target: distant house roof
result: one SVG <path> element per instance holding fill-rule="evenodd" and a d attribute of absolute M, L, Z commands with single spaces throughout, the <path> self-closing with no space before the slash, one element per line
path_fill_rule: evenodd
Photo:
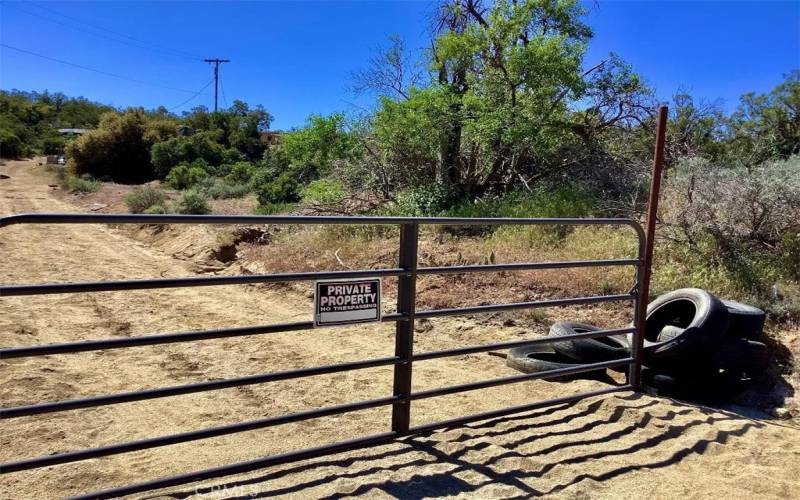
<path fill-rule="evenodd" d="M 273 145 L 279 144 L 281 140 L 282 132 L 278 131 L 264 131 L 260 133 L 262 144 Z"/>
<path fill-rule="evenodd" d="M 79 135 L 85 133 L 89 131 L 89 129 L 77 128 L 61 128 L 63 129 L 58 129 L 57 131 L 62 134 L 77 134 Z"/>
<path fill-rule="evenodd" d="M 181 125 L 177 127 L 177 131 L 180 136 L 191 136 L 194 132 L 194 130 L 190 127 L 186 125 Z"/>

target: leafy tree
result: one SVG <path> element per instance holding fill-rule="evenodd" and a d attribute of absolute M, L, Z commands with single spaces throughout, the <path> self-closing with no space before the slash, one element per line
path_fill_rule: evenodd
<path fill-rule="evenodd" d="M 31 155 L 37 150 L 37 132 L 41 128 L 46 116 L 50 112 L 49 108 L 33 101 L 23 94 L 15 92 L 10 93 L 3 91 L 0 95 L 0 156 L 13 158 Z"/>
<path fill-rule="evenodd" d="M 344 116 L 340 113 L 327 116 L 310 115 L 305 127 L 284 134 L 279 145 L 266 150 L 258 172 L 252 176 L 252 183 L 262 206 L 296 201 L 300 199 L 301 186 L 333 172 L 334 167 L 357 160 L 362 154 L 362 143 L 356 134 L 346 129 Z"/>
<path fill-rule="evenodd" d="M 0 158 L 18 158 L 26 156 L 30 154 L 31 148 L 26 142 L 24 134 L 20 134 L 14 128 L 0 122 Z M 21 139 L 20 135 L 24 135 Z"/>
<path fill-rule="evenodd" d="M 62 152 L 65 144 L 68 140 L 57 132 L 57 128 L 92 128 L 96 127 L 102 114 L 113 109 L 81 98 L 69 98 L 60 93 L 51 93 L 22 92 L 16 91 L 0 91 L 0 155 L 10 157 L 28 156 L 37 153 L 53 154 Z"/>
<path fill-rule="evenodd" d="M 532 0 L 518 2 L 501 0 L 488 5 L 480 0 L 446 0 L 437 9 L 433 47 L 427 54 L 431 80 L 424 88 L 400 87 L 403 65 L 396 45 L 383 57 L 372 61 L 368 82 L 383 95 L 375 120 L 375 131 L 385 149 L 373 155 L 392 163 L 396 170 L 411 168 L 411 173 L 398 175 L 399 180 L 420 175 L 425 179 L 434 179 L 458 197 L 480 194 L 488 190 L 506 191 L 520 181 L 525 184 L 562 169 L 565 153 L 581 147 L 591 148 L 602 130 L 645 120 L 650 104 L 648 92 L 634 71 L 614 55 L 586 70 L 582 67 L 586 46 L 593 33 L 580 19 L 584 11 L 578 1 Z M 407 126 L 392 126 L 391 119 L 401 119 Z M 383 61 L 383 70 L 374 69 Z M 396 90 L 392 97 L 386 89 Z"/>
<path fill-rule="evenodd" d="M 226 148 L 234 148 L 250 161 L 258 161 L 262 156 L 266 147 L 261 138 L 261 133 L 269 128 L 273 118 L 260 104 L 252 109 L 243 101 L 235 100 L 230 108 L 217 112 L 210 112 L 203 106 L 197 107 L 183 116 L 184 123 L 196 131 L 212 133 L 215 140 Z"/>
<path fill-rule="evenodd" d="M 452 121 L 460 119 L 451 112 L 455 98 L 443 88 L 435 86 L 424 89 L 411 88 L 407 99 L 398 101 L 383 97 L 372 123 L 372 132 L 377 142 L 376 148 L 367 148 L 371 156 L 380 156 L 380 160 L 396 167 L 392 169 L 392 183 L 400 187 L 405 187 L 435 180 L 442 145 L 449 137 L 448 131 Z"/>
<path fill-rule="evenodd" d="M 791 155 L 800 152 L 800 70 L 795 70 L 786 76 L 785 80 L 768 93 L 759 95 L 751 92 L 742 96 L 738 107 L 730 119 L 730 133 L 728 143 L 731 161 L 746 165 L 755 165 L 771 158 L 787 158 Z"/>
<path fill-rule="evenodd" d="M 282 136 L 280 147 L 282 153 L 289 164 L 288 167 L 294 177 L 300 182 L 308 182 L 322 176 L 329 174 L 334 162 L 352 160 L 360 155 L 360 144 L 357 137 L 345 129 L 345 119 L 343 114 L 333 114 L 328 116 L 311 115 L 308 119 L 305 127 L 287 133 Z"/>
<path fill-rule="evenodd" d="M 89 174 L 97 178 L 108 178 L 120 183 L 139 183 L 154 179 L 156 172 L 150 158 L 150 150 L 153 144 L 163 141 L 176 133 L 176 123 L 163 119 L 149 119 L 142 108 L 128 110 L 122 113 L 111 112 L 103 115 L 98 128 L 83 135 L 67 146 L 67 153 L 71 170 L 77 175 Z"/>
<path fill-rule="evenodd" d="M 262 157 L 265 147 L 261 137 L 261 132 L 268 129 L 272 121 L 272 117 L 260 104 L 251 110 L 245 102 L 236 100 L 228 111 L 231 116 L 231 125 L 228 140 L 230 146 L 238 150 L 250 161 L 257 161 Z"/>
<path fill-rule="evenodd" d="M 171 138 L 165 141 L 156 143 L 152 146 L 151 160 L 158 178 L 165 178 L 173 168 L 181 164 L 193 163 L 199 160 L 208 166 L 209 173 L 216 174 L 216 167 L 237 161 L 241 159 L 241 155 L 237 150 L 225 147 L 221 142 L 221 134 L 218 130 L 198 132 L 188 137 L 179 136 Z"/>

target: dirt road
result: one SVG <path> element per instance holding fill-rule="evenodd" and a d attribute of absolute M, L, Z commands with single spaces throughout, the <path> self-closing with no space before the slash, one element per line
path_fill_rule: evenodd
<path fill-rule="evenodd" d="M 568 498 L 710 498 L 800 498 L 800 430 L 772 421 L 764 421 L 638 394 L 621 394 L 470 425 L 387 445 L 138 496 L 183 498 L 203 493 L 215 499 L 283 495 L 299 498 L 354 496 L 416 498 L 435 496 L 494 498 L 546 495 Z M 4 407 L 253 374 L 391 355 L 394 343 L 391 324 L 261 336 L 2 361 L 0 397 Z M 0 438 L 0 460 L 7 461 L 174 433 L 391 394 L 391 368 L 376 369 L 7 420 Z M 310 319 L 310 301 L 307 295 L 255 286 L 226 286 L 204 288 L 0 298 L 0 346 L 16 346 Z M 388 430 L 388 407 L 251 432 L 0 476 L 0 498 L 58 498 Z M 194 265 L 106 226 L 57 226 L 14 226 L 0 230 L 0 283 L 18 283 L 188 276 Z M 534 382 L 416 402 L 411 416 L 417 424 L 596 388 L 596 382 L 582 381 L 566 384 Z M 0 170 L 11 178 L 0 180 L 0 213 L 76 211 L 74 206 L 58 200 L 32 162 L 10 162 Z M 415 391 L 514 374 L 496 359 L 482 354 L 446 361 L 432 361 L 415 364 Z M 414 349 L 424 351 L 516 338 L 527 334 L 518 328 L 485 328 L 464 319 L 434 320 L 432 329 L 418 334 Z"/>

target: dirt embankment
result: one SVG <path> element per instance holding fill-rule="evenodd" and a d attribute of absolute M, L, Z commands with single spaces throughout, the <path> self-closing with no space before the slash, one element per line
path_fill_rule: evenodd
<path fill-rule="evenodd" d="M 623 393 L 433 433 L 391 444 L 145 494 L 136 497 L 184 498 L 205 493 L 212 499 L 281 495 L 297 498 L 352 496 L 418 498 L 428 496 L 499 498 L 546 495 L 558 498 L 676 497 L 800 498 L 800 430 L 784 422 L 749 416 L 748 412 L 712 409 L 639 394 Z M 0 395 L 4 407 L 232 377 L 390 355 L 394 345 L 391 324 L 266 335 L 2 361 Z M 8 461 L 237 422 L 392 394 L 391 368 L 374 369 L 8 420 L 0 437 L 0 460 Z M 302 290 L 251 285 L 30 297 L 0 298 L 0 345 L 15 346 L 304 320 L 310 318 L 310 299 Z M 0 476 L 0 498 L 56 498 L 385 431 L 391 411 L 381 408 L 205 440 Z M 198 266 L 209 264 L 199 233 L 186 232 L 186 241 L 162 234 L 149 234 L 146 242 L 130 237 L 129 231 L 105 226 L 13 226 L 0 230 L 0 283 L 12 283 L 185 276 L 198 272 Z M 597 388 L 598 382 L 580 381 L 565 384 L 537 381 L 415 402 L 412 413 L 414 425 Z M 454 318 L 435 320 L 416 335 L 414 348 L 420 352 L 531 336 L 531 330 L 517 321 L 490 323 Z M 30 162 L 10 162 L 1 168 L 0 213 L 75 211 L 76 207 L 56 198 Z M 515 374 L 491 356 L 470 355 L 415 364 L 414 391 Z M 570 308 L 558 314 L 602 316 L 590 308 Z"/>

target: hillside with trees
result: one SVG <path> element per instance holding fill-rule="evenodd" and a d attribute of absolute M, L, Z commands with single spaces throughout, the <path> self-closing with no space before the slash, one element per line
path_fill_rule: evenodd
<path fill-rule="evenodd" d="M 36 154 L 56 154 L 63 151 L 66 139 L 56 131 L 60 128 L 96 128 L 102 115 L 114 109 L 112 107 L 92 102 L 83 98 L 70 98 L 61 93 L 8 91 L 0 91 L 0 156 L 7 158 L 24 157 Z"/>
<path fill-rule="evenodd" d="M 580 2 L 446 0 L 433 15 L 429 49 L 419 53 L 409 51 L 400 37 L 389 37 L 387 44 L 353 73 L 353 91 L 374 96 L 374 109 L 356 116 L 340 113 L 310 116 L 304 126 L 279 134 L 279 140 L 264 140 L 273 118 L 265 108 L 236 101 L 228 108 L 213 113 L 201 106 L 179 116 L 164 110 L 119 110 L 58 94 L 2 93 L 0 104 L 0 147 L 5 158 L 65 150 L 69 159 L 66 180 L 76 191 L 96 189 L 96 180 L 138 184 L 155 180 L 186 193 L 194 202 L 182 205 L 192 214 L 208 211 L 207 198 L 257 197 L 260 213 L 301 211 L 325 214 L 361 213 L 476 216 L 640 216 L 647 191 L 657 99 L 643 76 L 614 53 L 600 60 L 586 59 L 593 35 Z M 667 182 L 659 232 L 675 278 L 670 284 L 693 279 L 698 286 L 715 280 L 745 295 L 772 301 L 777 285 L 795 290 L 800 276 L 800 70 L 789 67 L 783 81 L 769 92 L 744 94 L 734 112 L 724 113 L 720 104 L 696 101 L 689 93 L 678 91 L 671 100 L 666 158 Z M 179 208 L 164 206 L 164 197 L 151 185 L 130 203 L 132 210 L 159 213 Z M 53 131 L 61 125 L 94 129 L 68 144 Z"/>

